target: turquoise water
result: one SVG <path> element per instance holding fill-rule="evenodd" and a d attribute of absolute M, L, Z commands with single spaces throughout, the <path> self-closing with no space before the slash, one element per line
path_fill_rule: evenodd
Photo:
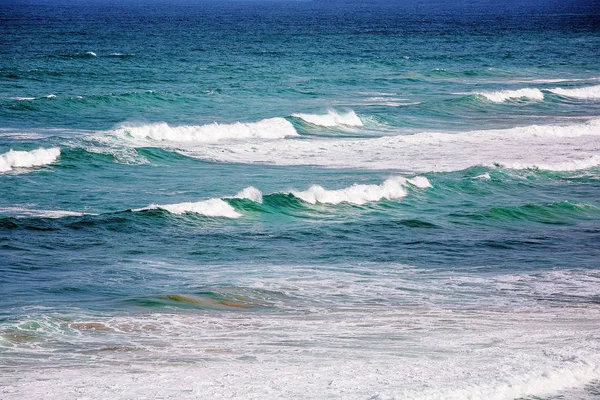
<path fill-rule="evenodd" d="M 0 4 L 0 393 L 2 398 L 202 398 L 595 399 L 599 394 L 600 240 L 600 13 L 590 5 L 505 7 L 463 6 L 423 8 L 397 5 L 324 4 L 302 2 L 213 4 Z"/>

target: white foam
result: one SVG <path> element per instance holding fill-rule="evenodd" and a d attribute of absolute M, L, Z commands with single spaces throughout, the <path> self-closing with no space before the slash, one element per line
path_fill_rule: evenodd
<path fill-rule="evenodd" d="M 335 138 L 289 139 L 258 143 L 238 143 L 223 145 L 190 146 L 179 150 L 185 155 L 213 161 L 248 163 L 267 163 L 279 165 L 314 165 L 339 168 L 390 169 L 411 173 L 456 171 L 479 165 L 487 166 L 497 164 L 507 165 L 518 164 L 554 169 L 563 164 L 585 166 L 587 162 L 593 168 L 593 157 L 597 156 L 600 148 L 600 119 L 583 123 L 574 123 L 563 125 L 533 125 L 508 129 L 471 131 L 455 133 L 433 132 L 359 139 Z"/>
<path fill-rule="evenodd" d="M 399 107 L 404 106 L 417 105 L 421 103 L 421 102 L 408 101 L 408 99 L 392 97 L 371 97 L 365 99 L 364 102 L 367 105 L 379 105 L 391 107 Z"/>
<path fill-rule="evenodd" d="M 262 195 L 261 191 L 256 188 L 252 186 L 245 188 L 241 191 L 236 194 L 233 198 L 246 199 L 250 200 L 257 203 L 262 203 Z"/>
<path fill-rule="evenodd" d="M 0 207 L 0 213 L 7 214 L 11 216 L 20 217 L 30 217 L 53 218 L 59 218 L 72 216 L 95 215 L 93 214 L 80 212 L 61 210 L 43 210 L 33 209 L 22 207 Z"/>
<path fill-rule="evenodd" d="M 0 155 L 0 172 L 5 172 L 10 171 L 16 168 L 29 168 L 46 165 L 53 163 L 56 161 L 60 154 L 60 148 L 48 148 L 50 149 L 38 148 L 40 149 L 29 151 L 19 151 L 11 150 L 8 152 Z"/>
<path fill-rule="evenodd" d="M 486 172 L 486 173 L 479 175 L 475 176 L 473 179 L 487 180 L 491 180 L 491 178 L 490 174 Z"/>
<path fill-rule="evenodd" d="M 93 57 L 97 57 L 96 53 L 91 51 L 87 51 L 89 52 L 85 52 L 87 53 L 85 54 Z"/>
<path fill-rule="evenodd" d="M 540 101 L 544 99 L 544 95 L 539 89 L 535 88 L 523 88 L 525 89 L 511 90 L 506 90 L 490 92 L 477 92 L 476 94 L 483 96 L 487 99 L 492 102 L 499 103 L 504 102 L 508 100 L 526 98 L 534 100 Z"/>
<path fill-rule="evenodd" d="M 222 140 L 257 139 L 278 139 L 297 135 L 293 125 L 284 118 L 271 118 L 252 123 L 244 123 L 224 124 L 214 123 L 206 125 L 171 126 L 164 122 L 140 125 L 124 124 L 114 132 L 120 137 L 141 140 L 177 142 L 197 142 L 204 143 L 217 142 Z"/>
<path fill-rule="evenodd" d="M 327 114 L 304 114 L 300 113 L 296 114 L 292 114 L 292 116 L 303 120 L 314 125 L 327 127 L 342 126 L 351 126 L 358 127 L 363 126 L 363 122 L 353 110 L 350 110 L 344 113 L 340 113 L 335 110 L 329 110 Z"/>
<path fill-rule="evenodd" d="M 388 179 L 380 185 L 375 185 L 355 184 L 349 187 L 337 190 L 327 190 L 318 185 L 314 185 L 305 191 L 291 191 L 291 194 L 311 204 L 322 203 L 331 204 L 348 203 L 360 205 L 370 202 L 374 202 L 383 199 L 389 200 L 402 198 L 407 195 L 407 186 L 410 184 L 422 188 L 432 187 L 427 178 L 421 176 L 410 179 L 399 177 L 392 177 Z"/>
<path fill-rule="evenodd" d="M 14 100 L 23 101 L 32 101 L 37 99 L 34 97 L 15 97 Z"/>
<path fill-rule="evenodd" d="M 56 95 L 54 94 L 50 94 L 44 97 L 50 99 L 56 98 Z"/>
<path fill-rule="evenodd" d="M 156 209 L 163 209 L 173 214 L 180 215 L 187 213 L 193 213 L 211 217 L 239 218 L 242 215 L 234 209 L 231 205 L 221 199 L 215 198 L 197 202 L 186 202 L 166 205 L 152 204 L 147 207 L 133 210 L 134 211 L 140 211 Z"/>
<path fill-rule="evenodd" d="M 600 85 L 596 85 L 596 86 L 576 88 L 572 89 L 565 89 L 561 88 L 547 89 L 551 92 L 563 96 L 581 99 L 600 99 Z"/>
<path fill-rule="evenodd" d="M 593 399 L 594 385 L 586 391 L 585 385 L 600 377 L 600 344 L 597 339 L 600 310 L 593 301 L 598 297 L 600 273 L 594 270 L 515 271 L 509 274 L 490 269 L 471 273 L 460 269 L 414 267 L 384 262 L 329 264 L 325 266 L 256 262 L 244 264 L 233 262 L 203 268 L 179 258 L 170 262 L 143 262 L 144 274 L 172 272 L 196 295 L 176 296 L 194 310 L 150 309 L 146 312 L 87 313 L 75 307 L 67 316 L 31 307 L 15 318 L 5 319 L 0 327 L 0 345 L 4 356 L 14 361 L 16 367 L 4 370 L 0 392 L 3 400 L 32 399 L 110 398 L 115 399 L 174 398 L 246 399 L 291 398 L 453 400 L 510 400 L 533 397 Z M 170 284 L 157 286 L 158 295 L 169 295 Z M 204 289 L 219 296 L 203 296 Z M 564 390 L 580 391 L 569 396 Z"/>
<path fill-rule="evenodd" d="M 600 156 L 593 156 L 586 159 L 579 159 L 560 162 L 552 163 L 525 163 L 521 162 L 509 163 L 504 163 L 500 164 L 502 167 L 510 169 L 535 169 L 551 171 L 574 171 L 587 169 L 599 166 L 600 164 Z"/>

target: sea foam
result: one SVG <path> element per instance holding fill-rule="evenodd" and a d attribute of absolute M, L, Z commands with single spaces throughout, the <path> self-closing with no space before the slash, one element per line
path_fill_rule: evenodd
<path fill-rule="evenodd" d="M 217 142 L 222 140 L 253 139 L 278 139 L 298 135 L 291 123 L 283 118 L 276 117 L 251 123 L 243 123 L 223 124 L 215 123 L 204 125 L 171 126 L 164 122 L 139 125 L 125 124 L 116 129 L 115 133 L 121 137 L 143 140 L 178 142 Z"/>
<path fill-rule="evenodd" d="M 60 148 L 48 148 L 50 149 L 38 148 L 40 149 L 29 151 L 19 151 L 11 150 L 8 152 L 0 155 L 0 172 L 6 172 L 16 168 L 29 168 L 51 164 L 56 161 L 60 154 Z"/>
<path fill-rule="evenodd" d="M 13 216 L 17 218 L 30 217 L 51 218 L 56 219 L 66 217 L 78 216 L 91 215 L 96 215 L 87 213 L 73 211 L 61 210 L 41 210 L 15 206 L 16 207 L 0 207 L 0 214 L 7 214 Z"/>
<path fill-rule="evenodd" d="M 304 120 L 304 121 L 314 125 L 326 127 L 345 126 L 351 126 L 358 127 L 363 126 L 363 122 L 357 114 L 352 110 L 342 113 L 330 109 L 327 114 L 301 114 L 303 113 L 292 114 L 292 117 L 298 118 Z"/>
<path fill-rule="evenodd" d="M 600 85 L 596 85 L 596 86 L 567 89 L 560 88 L 548 89 L 548 91 L 562 96 L 575 98 L 580 99 L 600 99 Z"/>
<path fill-rule="evenodd" d="M 318 185 L 314 185 L 305 191 L 290 191 L 294 196 L 312 204 L 319 203 L 333 204 L 348 203 L 359 205 L 384 199 L 392 200 L 401 198 L 407 195 L 407 186 L 412 185 L 421 188 L 432 187 L 427 178 L 419 176 L 411 179 L 397 176 L 388 179 L 380 185 L 375 185 L 355 184 L 347 188 L 335 190 L 327 190 Z"/>
<path fill-rule="evenodd" d="M 351 139 L 347 138 L 331 139 L 313 138 L 300 140 L 295 138 L 258 143 L 246 142 L 193 146 L 177 149 L 184 155 L 214 161 L 245 163 L 267 163 L 279 165 L 315 165 L 337 168 L 392 169 L 405 173 L 416 174 L 427 172 L 444 172 L 462 170 L 473 166 L 498 164 L 507 165 L 519 164 L 543 168 L 565 163 L 573 168 L 586 165 L 590 158 L 598 155 L 600 131 L 600 119 L 591 121 L 557 125 L 534 125 L 505 129 L 468 131 L 455 133 L 445 132 L 424 132 L 374 138 Z"/>
<path fill-rule="evenodd" d="M 535 169 L 561 172 L 582 170 L 596 167 L 600 165 L 600 156 L 593 156 L 588 158 L 579 160 L 571 160 L 553 163 L 525 163 L 521 162 L 507 163 L 500 163 L 499 166 L 509 169 Z"/>

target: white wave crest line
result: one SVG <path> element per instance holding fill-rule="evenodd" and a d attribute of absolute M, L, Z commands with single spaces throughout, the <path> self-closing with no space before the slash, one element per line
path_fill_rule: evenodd
<path fill-rule="evenodd" d="M 280 139 L 292 136 L 298 136 L 292 124 L 284 118 L 277 117 L 250 123 L 244 123 L 224 124 L 214 123 L 206 125 L 171 126 L 164 122 L 140 125 L 125 124 L 115 130 L 116 135 L 120 138 L 150 141 L 169 142 L 184 142 L 209 143 L 224 140 L 259 139 Z"/>
<path fill-rule="evenodd" d="M 516 99 L 527 98 L 533 100 L 540 101 L 544 99 L 544 95 L 540 89 L 534 88 L 523 88 L 525 89 L 511 90 L 505 90 L 489 92 L 480 92 L 474 93 L 484 97 L 488 100 L 495 103 L 499 103 L 507 101 L 512 99 Z"/>
<path fill-rule="evenodd" d="M 288 192 L 296 197 L 311 204 L 321 203 L 330 204 L 348 203 L 360 205 L 369 202 L 374 202 L 384 199 L 392 200 L 401 198 L 407 195 L 409 186 L 420 188 L 428 188 L 432 186 L 427 178 L 420 176 L 409 178 L 398 176 L 388 179 L 380 185 L 355 184 L 344 189 L 334 190 L 327 190 L 318 185 L 311 186 L 307 191 L 292 191 Z M 187 202 L 163 205 L 159 204 L 151 204 L 147 207 L 131 210 L 135 212 L 159 209 L 165 210 L 173 214 L 180 215 L 188 213 L 193 213 L 210 217 L 238 218 L 243 215 L 224 199 L 246 199 L 260 204 L 263 200 L 262 192 L 253 186 L 248 186 L 232 197 L 216 198 L 194 202 Z"/>
<path fill-rule="evenodd" d="M 176 215 L 180 215 L 188 213 L 192 213 L 212 217 L 222 217 L 235 219 L 243 216 L 229 204 L 221 199 L 215 198 L 206 200 L 195 202 L 187 202 L 163 205 L 157 204 L 152 204 L 147 207 L 133 210 L 134 212 L 158 209 L 162 209 Z"/>
<path fill-rule="evenodd" d="M 47 149 L 41 148 L 30 151 L 19 151 L 11 150 L 8 152 L 0 155 L 0 172 L 7 172 L 17 168 L 29 168 L 47 165 L 55 162 L 60 154 L 60 149 L 56 147 Z"/>
<path fill-rule="evenodd" d="M 304 120 L 304 121 L 314 125 L 326 127 L 345 126 L 360 127 L 364 125 L 363 122 L 357 114 L 352 110 L 341 113 L 335 110 L 328 110 L 327 114 L 308 114 L 298 113 L 292 114 L 292 117 L 298 118 Z"/>
<path fill-rule="evenodd" d="M 328 204 L 334 204 L 347 203 L 361 205 L 370 202 L 375 202 L 384 199 L 390 200 L 404 197 L 408 194 L 407 187 L 410 185 L 420 188 L 427 188 L 432 186 L 426 177 L 418 176 L 411 179 L 403 177 L 392 177 L 388 179 L 380 185 L 375 185 L 355 184 L 347 188 L 335 190 L 327 190 L 317 184 L 304 191 L 291 191 L 290 193 L 296 197 L 311 204 L 321 203 Z"/>
<path fill-rule="evenodd" d="M 581 99 L 591 99 L 595 100 L 600 99 L 600 84 L 595 86 L 576 88 L 562 88 L 546 89 L 550 92 L 561 96 L 574 98 Z"/>

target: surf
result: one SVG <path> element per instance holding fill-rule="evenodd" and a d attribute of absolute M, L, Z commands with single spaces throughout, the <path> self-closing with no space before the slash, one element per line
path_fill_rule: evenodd
<path fill-rule="evenodd" d="M 48 148 L 49 149 L 41 148 L 30 151 L 19 151 L 11 150 L 4 154 L 0 155 L 0 172 L 8 172 L 17 169 L 30 169 L 35 167 L 39 167 L 51 164 L 56 162 L 61 153 L 60 148 L 56 147 Z"/>

